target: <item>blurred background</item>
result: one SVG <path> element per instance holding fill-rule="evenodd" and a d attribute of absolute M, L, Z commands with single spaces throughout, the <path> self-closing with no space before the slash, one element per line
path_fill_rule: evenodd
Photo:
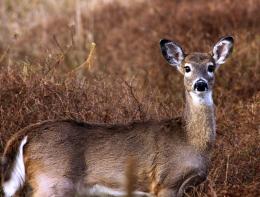
<path fill-rule="evenodd" d="M 93 122 L 124 123 L 135 120 L 162 119 L 181 115 L 183 104 L 183 85 L 182 76 L 172 67 L 166 64 L 160 53 L 159 39 L 166 38 L 178 41 L 186 53 L 197 51 L 209 52 L 221 36 L 234 35 L 235 45 L 232 57 L 217 71 L 214 98 L 216 106 L 217 124 L 217 140 L 210 175 L 207 181 L 198 188 L 192 190 L 187 196 L 260 196 L 260 168 L 259 153 L 260 129 L 259 125 L 260 77 L 260 0 L 210 0 L 46 0 L 0 0 L 0 155 L 7 140 L 18 130 L 28 125 L 42 120 L 58 118 L 67 118 Z M 95 52 L 89 57 L 92 41 L 96 44 Z"/>

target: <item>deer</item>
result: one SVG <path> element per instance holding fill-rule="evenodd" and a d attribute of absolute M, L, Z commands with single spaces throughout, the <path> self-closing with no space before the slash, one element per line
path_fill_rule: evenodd
<path fill-rule="evenodd" d="M 156 120 L 138 121 L 126 124 L 109 124 L 80 122 L 75 120 L 48 120 L 25 127 L 12 136 L 5 147 L 1 162 L 1 185 L 5 197 L 12 197 L 26 184 L 30 185 L 33 197 L 64 196 L 74 196 L 81 188 L 87 196 L 99 196 L 103 195 L 116 196 L 126 196 L 125 183 L 125 168 L 130 157 L 135 163 L 135 179 L 133 195 L 137 196 L 182 197 L 187 189 L 198 185 L 207 179 L 210 166 L 210 161 L 216 136 L 216 126 L 213 97 L 214 75 L 219 66 L 225 63 L 232 51 L 234 40 L 230 35 L 222 38 L 213 46 L 212 51 L 206 53 L 196 52 L 186 54 L 179 44 L 173 41 L 165 39 L 160 40 L 160 48 L 163 56 L 167 62 L 183 75 L 185 91 L 185 102 L 182 116 L 164 120 Z"/>

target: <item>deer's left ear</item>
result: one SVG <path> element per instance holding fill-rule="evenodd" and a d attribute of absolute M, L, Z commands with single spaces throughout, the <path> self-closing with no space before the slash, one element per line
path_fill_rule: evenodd
<path fill-rule="evenodd" d="M 226 60 L 232 52 L 233 48 L 234 41 L 233 37 L 229 36 L 228 36 L 221 39 L 214 45 L 213 50 L 213 59 L 214 59 L 216 64 L 219 65 L 225 63 Z"/>

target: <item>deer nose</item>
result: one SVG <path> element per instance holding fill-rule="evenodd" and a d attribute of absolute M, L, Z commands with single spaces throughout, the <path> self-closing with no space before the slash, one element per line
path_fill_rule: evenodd
<path fill-rule="evenodd" d="M 195 83 L 194 88 L 194 90 L 201 92 L 208 90 L 208 86 L 207 82 L 201 79 L 200 79 Z"/>

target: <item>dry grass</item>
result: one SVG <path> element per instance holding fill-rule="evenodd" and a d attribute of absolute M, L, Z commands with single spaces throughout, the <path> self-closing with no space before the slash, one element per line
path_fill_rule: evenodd
<path fill-rule="evenodd" d="M 258 0 L 241 1 L 237 0 L 211 1 L 202 0 L 194 1 L 150 0 L 128 5 L 117 3 L 106 4 L 89 10 L 87 1 L 77 1 L 81 6 L 77 5 L 74 0 L 50 1 L 33 1 L 29 5 L 27 0 L 22 0 L 17 4 L 18 0 L 10 1 L 0 1 L 0 70 L 0 153 L 11 135 L 21 128 L 41 120 L 57 118 L 69 118 L 93 122 L 127 122 L 135 120 L 161 119 L 180 115 L 182 108 L 182 80 L 180 75 L 172 68 L 166 64 L 160 54 L 158 42 L 162 37 L 175 39 L 182 44 L 186 52 L 197 51 L 208 51 L 213 44 L 220 36 L 228 34 L 234 35 L 236 43 L 232 58 L 218 70 L 217 75 L 214 98 L 217 109 L 217 141 L 215 149 L 209 178 L 206 182 L 193 190 L 186 196 L 260 196 L 260 171 L 259 150 L 260 132 L 259 128 L 260 86 L 260 15 L 259 11 L 260 5 Z M 68 72 L 84 62 L 90 49 L 90 44 L 93 40 L 96 44 L 96 57 L 92 66 L 80 83 L 74 78 L 66 78 Z"/>

